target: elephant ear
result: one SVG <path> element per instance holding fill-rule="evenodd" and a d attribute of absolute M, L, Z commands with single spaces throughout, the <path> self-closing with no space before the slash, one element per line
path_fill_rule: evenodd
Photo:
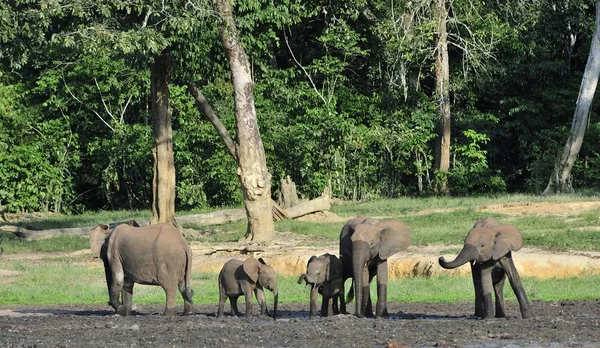
<path fill-rule="evenodd" d="M 501 225 L 493 226 L 493 230 L 497 232 L 496 233 L 495 241 L 493 249 L 493 254 L 492 256 L 495 261 L 512 251 L 518 251 L 523 245 L 523 240 L 522 236 L 520 232 L 517 228 L 512 225 L 506 224 Z"/>
<path fill-rule="evenodd" d="M 260 264 L 259 260 L 256 259 L 252 257 L 244 261 L 242 266 L 244 271 L 252 281 L 252 282 L 256 283 L 258 279 L 259 275 L 259 270 Z"/>
<path fill-rule="evenodd" d="M 396 220 L 388 220 L 375 225 L 383 228 L 380 233 L 379 255 L 380 259 L 385 260 L 396 253 L 406 249 L 411 244 L 411 235 L 407 226 L 401 222 Z"/>

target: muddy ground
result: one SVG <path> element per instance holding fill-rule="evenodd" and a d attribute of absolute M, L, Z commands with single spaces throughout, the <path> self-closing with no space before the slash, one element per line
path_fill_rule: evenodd
<path fill-rule="evenodd" d="M 503 347 L 595 347 L 600 343 L 600 301 L 565 301 L 561 302 L 532 302 L 536 318 L 521 320 L 516 303 L 508 303 L 508 318 L 483 320 L 472 318 L 473 303 L 443 304 L 421 303 L 404 304 L 390 303 L 390 319 L 359 319 L 351 315 L 341 315 L 325 318 L 308 319 L 307 305 L 283 305 L 277 320 L 267 317 L 215 317 L 216 306 L 198 306 L 192 316 L 162 317 L 160 306 L 138 306 L 136 316 L 122 317 L 114 315 L 107 306 L 29 307 L 0 308 L 0 335 L 0 346 L 5 347 L 267 347 Z"/>

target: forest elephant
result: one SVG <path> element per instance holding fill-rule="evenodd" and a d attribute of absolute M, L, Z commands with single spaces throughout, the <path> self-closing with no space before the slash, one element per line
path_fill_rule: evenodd
<path fill-rule="evenodd" d="M 375 224 L 380 222 L 376 219 L 362 216 L 358 216 L 347 221 L 340 233 L 339 258 L 342 263 L 343 268 L 342 273 L 342 281 L 345 282 L 349 278 L 353 278 L 352 257 L 352 244 L 351 237 L 354 233 L 356 226 L 362 224 Z M 348 295 L 346 300 L 344 301 L 342 295 L 341 300 L 344 304 L 341 308 L 341 313 L 347 314 L 345 304 L 351 302 L 354 296 L 354 279 L 351 280 L 353 281 L 348 291 Z M 368 304 L 367 306 L 368 311 L 372 312 L 372 308 L 370 296 L 367 300 Z"/>
<path fill-rule="evenodd" d="M 225 263 L 219 275 L 219 300 L 217 317 L 223 316 L 224 306 L 227 298 L 229 298 L 232 316 L 237 316 L 240 314 L 237 307 L 237 300 L 239 296 L 244 295 L 246 304 L 246 317 L 252 317 L 252 293 L 254 293 L 261 307 L 260 315 L 266 315 L 268 312 L 263 288 L 273 291 L 274 299 L 272 318 L 275 319 L 277 311 L 278 297 L 278 291 L 276 274 L 272 267 L 266 264 L 262 258 L 257 259 L 250 257 L 244 261 L 232 259 Z"/>
<path fill-rule="evenodd" d="M 354 232 L 351 236 L 351 256 L 354 290 L 356 298 L 355 313 L 356 317 L 373 316 L 372 307 L 370 303 L 370 281 L 377 275 L 377 300 L 375 317 L 387 317 L 387 292 L 388 270 L 387 259 L 396 253 L 406 249 L 411 244 L 411 234 L 407 226 L 398 220 L 388 220 L 374 224 L 364 223 L 355 225 Z"/>
<path fill-rule="evenodd" d="M 342 277 L 342 273 L 343 267 L 341 261 L 334 255 L 327 253 L 319 256 L 313 256 L 308 260 L 306 273 L 302 274 L 298 280 L 299 285 L 304 280 L 306 283 L 311 285 L 310 302 L 310 317 L 315 316 L 316 312 L 318 292 L 322 295 L 321 314 L 324 317 L 339 313 L 337 303 L 341 299 L 341 307 L 343 312 L 345 312 L 345 305 L 343 297 L 344 293 L 344 283 Z"/>
<path fill-rule="evenodd" d="M 192 314 L 192 301 L 193 293 L 191 286 L 192 253 L 188 244 L 178 229 L 170 224 L 156 224 L 142 227 L 138 227 L 122 224 L 117 226 L 107 234 L 100 252 L 100 257 L 104 264 L 105 273 L 109 294 L 109 303 L 119 315 L 130 315 L 132 310 L 132 299 L 134 283 L 162 286 L 166 294 L 166 305 L 163 315 L 172 316 L 176 315 L 176 297 L 178 288 L 184 298 L 184 315 Z M 102 228 L 108 231 L 109 225 L 101 225 Z"/>
<path fill-rule="evenodd" d="M 522 318 L 529 318 L 533 316 L 525 291 L 512 259 L 512 252 L 520 249 L 523 244 L 523 237 L 517 228 L 509 224 L 501 224 L 493 218 L 489 217 L 477 221 L 466 237 L 463 248 L 453 261 L 447 262 L 442 255 L 439 259 L 440 266 L 447 269 L 453 269 L 470 262 L 475 291 L 475 317 L 487 318 L 494 316 L 494 308 L 492 302 L 492 291 L 495 295 L 496 317 L 506 317 L 503 293 L 504 283 L 507 275 L 519 304 Z"/>

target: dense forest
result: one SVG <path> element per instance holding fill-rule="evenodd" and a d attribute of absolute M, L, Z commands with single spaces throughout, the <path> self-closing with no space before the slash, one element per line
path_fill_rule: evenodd
<path fill-rule="evenodd" d="M 276 197 L 280 180 L 290 175 L 303 198 L 313 198 L 325 191 L 345 200 L 440 194 L 461 195 L 513 192 L 542 193 L 568 137 L 594 30 L 595 3 L 588 0 L 491 1 L 473 0 L 276 0 L 236 0 L 232 5 L 238 32 L 250 65 L 256 114 L 272 184 L 272 196 Z M 152 199 L 153 161 L 152 69 L 160 52 L 169 52 L 168 80 L 178 210 L 238 204 L 243 200 L 235 159 L 189 90 L 196 85 L 232 137 L 236 137 L 234 97 L 230 68 L 219 37 L 219 20 L 209 0 L 168 1 L 114 0 L 5 0 L 0 3 L 0 211 L 50 211 L 74 213 L 100 209 L 149 209 Z M 600 183 L 600 122 L 593 107 L 583 144 L 571 173 L 575 190 L 595 190 Z M 448 168 L 436 164 L 440 138 L 441 99 L 446 99 Z M 445 60 L 449 75 L 442 80 L 440 66 Z M 436 183 L 443 176 L 448 190 L 440 191 Z M 448 98 L 440 98 L 440 88 L 446 88 Z"/>

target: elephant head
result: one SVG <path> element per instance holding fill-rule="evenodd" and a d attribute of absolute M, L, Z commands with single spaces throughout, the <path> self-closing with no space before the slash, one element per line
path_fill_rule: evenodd
<path fill-rule="evenodd" d="M 117 225 L 124 224 L 135 227 L 140 227 L 136 220 L 129 220 L 127 221 L 121 222 L 114 224 L 109 225 L 107 224 L 99 224 L 89 232 L 89 238 L 90 248 L 95 256 L 98 257 L 100 254 L 102 246 L 107 238 L 110 230 L 114 229 Z"/>
<path fill-rule="evenodd" d="M 251 281 L 273 292 L 274 297 L 273 314 L 273 318 L 276 317 L 278 302 L 278 291 L 276 274 L 273 268 L 265 263 L 265 262 L 262 258 L 256 259 L 252 257 L 245 260 L 242 266 L 244 271 Z"/>
<path fill-rule="evenodd" d="M 373 275 L 373 269 L 376 269 L 378 280 L 378 285 L 383 285 L 378 294 L 378 315 L 385 315 L 386 307 L 387 265 L 387 259 L 394 254 L 407 248 L 411 242 L 411 237 L 410 232 L 406 225 L 399 221 L 395 220 L 387 220 L 389 221 L 379 222 L 374 225 L 368 224 L 360 224 L 356 225 L 354 233 L 351 237 L 352 245 L 352 258 L 353 278 L 356 289 L 356 314 L 360 317 L 364 312 L 369 294 L 369 280 Z M 365 269 L 368 268 L 371 275 L 365 278 Z"/>
<path fill-rule="evenodd" d="M 465 240 L 464 245 L 457 257 L 453 261 L 447 262 L 442 255 L 439 259 L 439 263 L 441 267 L 448 269 L 454 269 L 468 262 L 479 263 L 483 263 L 492 260 L 496 261 L 513 251 L 517 251 L 523 246 L 523 239 L 521 234 L 517 228 L 509 224 L 501 224 L 493 218 L 487 218 L 478 220 L 470 231 Z"/>

